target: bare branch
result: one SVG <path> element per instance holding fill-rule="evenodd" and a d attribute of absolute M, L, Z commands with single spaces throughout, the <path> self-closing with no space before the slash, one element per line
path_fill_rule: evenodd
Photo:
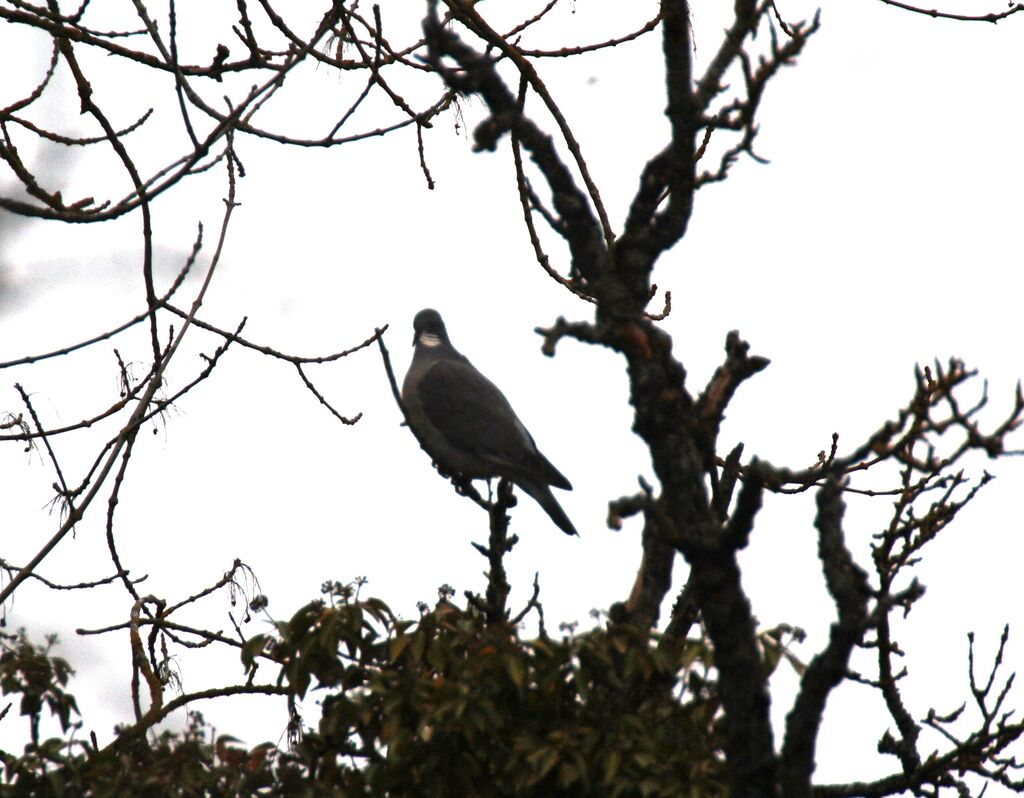
<path fill-rule="evenodd" d="M 442 76 L 450 87 L 461 92 L 480 94 L 491 110 L 491 117 L 475 130 L 477 148 L 493 151 L 501 134 L 514 129 L 523 146 L 530 152 L 551 188 L 554 204 L 564 223 L 573 263 L 573 273 L 591 281 L 603 270 L 607 257 L 605 230 L 592 213 L 587 195 L 580 191 L 571 174 L 559 157 L 550 138 L 542 133 L 532 121 L 521 115 L 514 96 L 497 73 L 493 62 L 465 45 L 455 34 L 444 28 L 436 14 L 436 3 L 430 2 L 429 7 L 430 15 L 425 24 L 431 64 Z M 461 68 L 460 72 L 443 64 L 444 57 L 453 58 Z"/>
<path fill-rule="evenodd" d="M 846 546 L 842 527 L 843 505 L 838 477 L 832 474 L 817 494 L 818 513 L 815 523 L 819 533 L 819 552 L 828 589 L 836 604 L 838 619 L 831 627 L 828 646 L 813 658 L 802 678 L 799 692 L 786 721 L 786 732 L 779 763 L 779 783 L 783 797 L 808 795 L 815 764 L 815 751 L 818 733 L 829 694 L 845 677 L 851 653 L 860 640 L 869 621 L 867 606 L 870 590 L 866 574 L 854 561 Z"/>
<path fill-rule="evenodd" d="M 1018 3 L 1011 3 L 1007 9 L 1001 12 L 992 12 L 980 15 L 966 15 L 926 8 L 893 0 L 879 0 L 883 4 L 930 17 L 967 22 L 988 22 L 994 24 L 1015 14 L 1024 11 L 1024 4 Z"/>

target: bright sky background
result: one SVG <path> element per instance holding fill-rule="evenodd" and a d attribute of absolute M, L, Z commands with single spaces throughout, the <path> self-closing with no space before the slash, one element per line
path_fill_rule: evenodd
<path fill-rule="evenodd" d="M 772 164 L 739 163 L 729 181 L 701 190 L 687 238 L 660 261 L 655 279 L 675 300 L 666 326 L 698 392 L 721 359 L 726 332 L 736 328 L 772 366 L 740 389 L 723 429 L 722 451 L 743 440 L 746 452 L 792 468 L 810 465 L 835 431 L 847 452 L 909 400 L 915 364 L 957 355 L 989 380 L 992 424 L 1008 411 L 1019 375 L 1024 164 L 1020 16 L 996 26 L 938 21 L 862 0 L 830 5 L 801 62 L 769 84 L 756 151 Z M 564 340 L 555 359 L 542 357 L 533 327 L 591 316 L 589 307 L 552 282 L 536 264 L 523 226 L 507 139 L 496 154 L 473 154 L 466 133 L 482 115 L 474 100 L 458 133 L 449 114 L 426 133 L 427 160 L 438 187 L 428 192 L 418 166 L 414 131 L 333 150 L 301 150 L 240 138 L 238 151 L 247 169 L 222 264 L 200 316 L 226 329 L 248 315 L 245 337 L 292 354 L 326 354 L 354 345 L 382 326 L 400 379 L 411 356 L 411 316 L 423 306 L 441 310 L 454 344 L 502 388 L 544 452 L 576 487 L 559 498 L 582 536 L 563 536 L 527 497 L 512 514 L 521 542 L 507 560 L 514 604 L 525 601 L 538 569 L 549 630 L 627 597 L 639 558 L 639 520 L 614 533 L 604 526 L 608 500 L 635 492 L 638 474 L 654 481 L 646 452 L 631 432 L 622 359 Z M 236 556 L 254 568 L 275 618 L 286 619 L 329 579 L 370 578 L 366 589 L 409 618 L 444 583 L 481 592 L 485 563 L 469 544 L 486 538 L 486 516 L 437 476 L 399 418 L 375 347 L 308 373 L 340 413 L 365 415 L 355 427 L 342 426 L 305 390 L 292 366 L 235 348 L 209 378 L 139 440 L 117 513 L 119 551 L 133 574 L 150 574 L 142 590 L 176 601 L 216 580 Z M 936 544 L 918 575 L 930 590 L 896 634 L 908 652 L 906 694 L 915 716 L 953 709 L 967 698 L 965 633 L 977 630 L 980 662 L 987 663 L 1004 623 L 1011 622 L 1010 664 L 1021 662 L 1020 496 L 1024 460 L 973 461 L 998 477 Z M 65 345 L 126 320 L 143 308 L 138 215 L 112 223 L 78 228 L 0 221 L 0 361 Z M 652 37 L 611 52 L 538 66 L 578 136 L 616 227 L 635 189 L 640 166 L 665 140 L 659 41 Z M 757 616 L 766 627 L 787 621 L 810 632 L 797 654 L 808 658 L 821 647 L 834 613 L 817 563 L 812 496 L 768 498 L 741 567 Z M 121 588 L 68 596 L 27 584 L 8 609 L 7 627 L 58 633 L 79 675 L 72 688 L 102 742 L 115 721 L 129 720 L 127 636 L 80 639 L 72 630 L 122 622 L 130 606 Z M 0 411 L 21 411 L 13 382 L 22 382 L 47 424 L 72 423 L 116 400 L 116 361 L 108 343 L 90 352 L 0 374 Z M 12 443 L 0 449 L 3 557 L 21 564 L 53 533 L 60 520 L 47 509 L 54 477 L 45 455 Z M 874 751 L 886 723 L 864 687 L 846 686 L 832 696 L 817 776 L 821 781 L 865 779 L 897 769 Z M 154 203 L 161 286 L 180 268 L 200 220 L 211 253 L 226 188 L 217 169 Z M 52 580 L 73 581 L 107 575 L 103 500 L 39 570 Z M 322 133 L 352 87 L 324 69 L 309 70 L 279 114 L 293 129 Z M 579 0 L 556 10 L 527 47 L 584 43 L 633 24 L 613 20 L 607 3 Z M 261 698 L 197 707 L 223 731 L 256 743 L 284 732 L 284 704 Z M 103 156 L 38 163 L 68 198 L 98 193 L 117 167 Z M 186 690 L 243 680 L 236 656 L 197 652 L 178 660 Z M 847 542 L 866 566 L 870 536 L 888 516 L 888 501 L 849 500 Z M 144 111 L 146 93 L 128 70 L 97 90 L 122 125 Z M 54 441 L 70 480 L 77 484 L 111 427 Z M 220 341 L 195 329 L 170 370 L 172 388 L 191 378 Z M 171 108 L 135 146 L 144 164 L 158 163 L 151 147 L 184 140 Z M 726 20 L 695 6 L 694 35 L 699 66 L 713 54 Z M 79 131 L 76 98 L 67 90 L 47 108 L 51 125 Z M 141 329 L 114 344 L 144 374 L 147 343 Z M 228 600 L 214 596 L 194 618 L 228 631 Z M 772 705 L 780 730 L 796 680 L 780 671 Z M 0 746 L 21 738 L 23 723 L 13 711 L 0 725 Z M 791 22 L 814 12 L 811 3 L 780 0 L 779 11 Z M 385 29 L 400 38 L 399 6 L 384 4 Z M 178 298 L 187 305 L 199 283 L 191 279 Z M 29 47 L 8 24 L 0 38 Z M 2 74 L 16 50 L 0 46 Z M 634 20 L 643 22 L 651 3 L 636 4 Z M 567 267 L 565 253 L 549 249 L 558 268 Z"/>

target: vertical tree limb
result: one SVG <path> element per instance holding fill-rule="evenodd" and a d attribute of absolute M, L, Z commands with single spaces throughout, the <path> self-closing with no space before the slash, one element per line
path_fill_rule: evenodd
<path fill-rule="evenodd" d="M 851 653 L 860 640 L 868 623 L 868 600 L 870 589 L 866 573 L 854 561 L 845 544 L 842 523 L 845 506 L 842 500 L 840 477 L 834 473 L 829 475 L 817 494 L 818 513 L 815 524 L 819 534 L 819 553 L 828 590 L 836 605 L 838 617 L 831 627 L 827 647 L 813 658 L 802 678 L 799 692 L 786 721 L 786 731 L 779 764 L 779 782 L 783 798 L 808 798 L 811 794 L 811 779 L 815 766 L 815 753 L 818 734 L 829 694 L 845 678 Z"/>

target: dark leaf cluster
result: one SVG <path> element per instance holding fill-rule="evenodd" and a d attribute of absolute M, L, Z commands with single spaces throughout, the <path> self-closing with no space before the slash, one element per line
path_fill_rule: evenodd
<path fill-rule="evenodd" d="M 127 742 L 100 749 L 69 736 L 29 744 L 21 756 L 4 753 L 2 781 L 13 795 L 133 795 L 544 796 L 713 796 L 726 794 L 720 708 L 707 641 L 694 639 L 663 647 L 649 633 L 627 624 L 559 638 L 523 638 L 516 625 L 488 622 L 484 613 L 443 600 L 414 622 L 398 619 L 382 601 L 351 596 L 330 603 L 312 601 L 271 633 L 253 636 L 241 649 L 242 665 L 252 672 L 259 656 L 268 652 L 280 665 L 278 678 L 294 707 L 304 695 L 316 696 L 322 713 L 317 728 L 305 730 L 288 750 L 267 743 L 248 749 L 229 736 L 211 737 L 200 715 L 191 711 L 186 729 L 149 736 L 122 735 Z M 20 668 L 61 668 L 58 684 L 47 688 L 74 706 L 74 699 L 62 690 L 68 675 L 66 664 L 23 641 L 8 659 Z M 779 660 L 777 647 L 766 654 L 765 668 L 773 668 Z M 22 683 L 11 690 L 29 695 L 32 688 Z"/>

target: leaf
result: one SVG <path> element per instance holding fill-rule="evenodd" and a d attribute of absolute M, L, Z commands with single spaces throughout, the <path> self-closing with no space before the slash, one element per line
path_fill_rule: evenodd
<path fill-rule="evenodd" d="M 603 783 L 608 786 L 615 778 L 619 771 L 622 761 L 622 756 L 620 750 L 612 749 L 607 755 L 604 762 Z"/>
<path fill-rule="evenodd" d="M 559 759 L 559 752 L 556 748 L 546 747 L 535 752 L 528 757 L 529 760 L 534 760 L 539 763 L 537 771 L 531 781 L 534 784 L 544 779 L 558 763 Z"/>
<path fill-rule="evenodd" d="M 506 668 L 510 678 L 517 688 L 522 688 L 526 679 L 526 669 L 521 659 L 517 656 L 513 655 L 506 658 Z"/>
<path fill-rule="evenodd" d="M 389 644 L 389 658 L 391 662 L 396 662 L 400 658 L 402 654 L 409 646 L 412 640 L 412 636 L 401 634 L 391 640 Z"/>
<path fill-rule="evenodd" d="M 383 624 L 387 625 L 394 617 L 388 605 L 382 600 L 375 598 L 369 598 L 364 601 L 363 605 L 368 613 L 369 613 L 378 621 Z"/>

